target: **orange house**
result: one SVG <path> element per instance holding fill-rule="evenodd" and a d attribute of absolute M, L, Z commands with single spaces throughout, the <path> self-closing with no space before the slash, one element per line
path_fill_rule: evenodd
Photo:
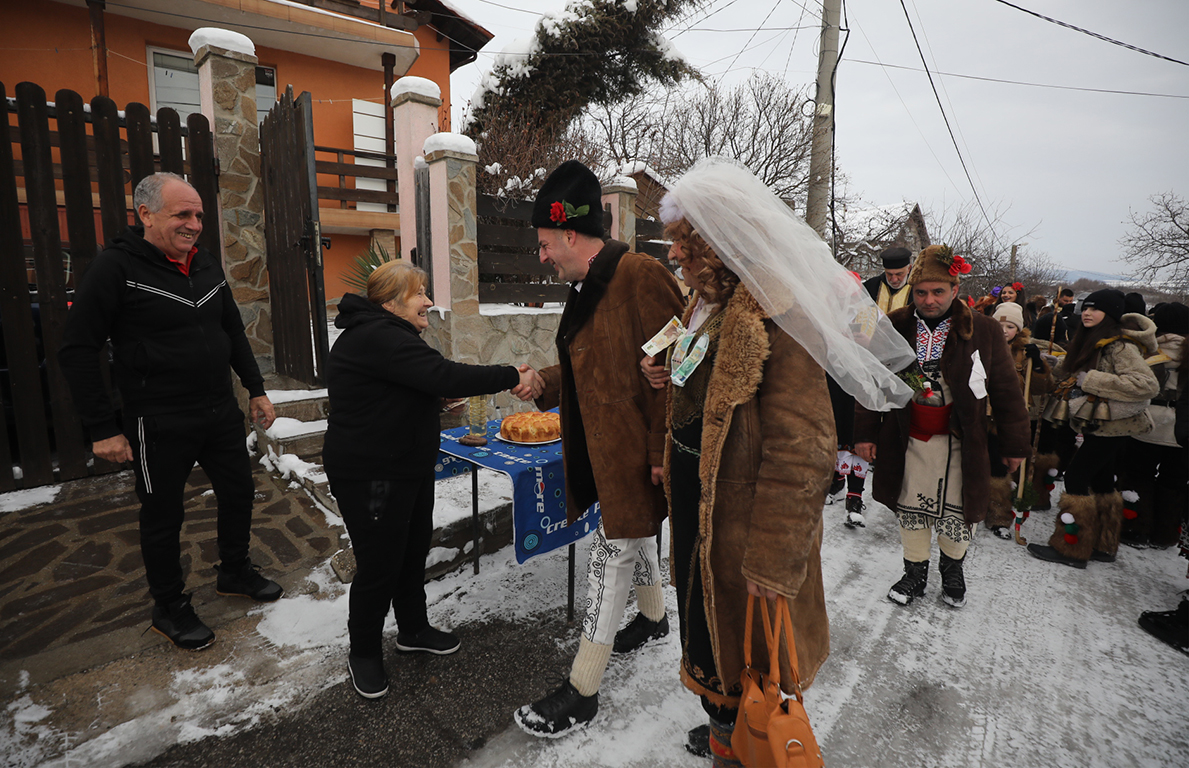
<path fill-rule="evenodd" d="M 190 34 L 200 27 L 218 27 L 246 34 L 256 46 L 258 114 L 261 121 L 279 92 L 291 84 L 295 95 L 308 90 L 313 98 L 314 140 L 319 147 L 393 154 L 383 128 L 390 82 L 408 74 L 432 80 L 440 87 L 443 103 L 439 116 L 440 130 L 450 130 L 450 72 L 472 60 L 493 34 L 439 0 L 114 0 L 42 0 L 0 3 L 0 26 L 9 42 L 0 53 L 0 78 L 11 95 L 17 82 L 30 81 L 42 86 L 51 100 L 58 89 L 76 90 L 86 101 L 102 93 L 122 107 L 130 102 L 177 109 L 184 125 L 187 113 L 198 112 L 198 76 L 188 44 Z M 336 300 L 346 289 L 341 277 L 374 238 L 393 253 L 393 239 L 400 241 L 399 213 L 384 205 L 327 199 L 319 201 L 323 232 L 331 237 L 331 248 L 324 253 L 326 296 Z M 319 176 L 319 186 L 354 186 L 354 178 Z M 322 153 L 318 159 L 335 160 L 334 153 Z"/>

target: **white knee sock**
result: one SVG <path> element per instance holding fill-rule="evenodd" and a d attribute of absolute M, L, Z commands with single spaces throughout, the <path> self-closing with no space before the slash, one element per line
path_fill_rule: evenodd
<path fill-rule="evenodd" d="M 650 621 L 659 621 L 665 614 L 663 587 L 659 584 L 645 585 L 636 584 L 635 587 L 639 611 Z"/>
<path fill-rule="evenodd" d="M 612 646 L 595 644 L 582 635 L 577 653 L 574 660 L 570 676 L 570 681 L 582 696 L 592 696 L 598 691 L 612 651 Z"/>

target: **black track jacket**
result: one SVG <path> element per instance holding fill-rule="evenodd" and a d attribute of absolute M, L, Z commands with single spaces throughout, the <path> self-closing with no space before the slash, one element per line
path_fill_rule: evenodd
<path fill-rule="evenodd" d="M 111 339 L 114 362 L 114 381 L 122 397 L 125 419 L 212 406 L 232 397 L 229 364 L 253 398 L 265 394 L 263 380 L 246 336 L 242 319 L 219 262 L 201 246 L 192 258 L 187 277 L 160 250 L 143 239 L 143 227 L 131 227 L 121 234 L 94 260 L 79 287 L 67 318 L 59 359 L 80 416 L 93 441 L 109 438 L 121 431 L 100 373 L 99 356 L 105 340 Z"/>

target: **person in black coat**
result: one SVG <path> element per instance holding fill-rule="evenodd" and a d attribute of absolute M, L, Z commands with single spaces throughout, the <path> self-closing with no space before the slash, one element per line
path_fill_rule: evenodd
<path fill-rule="evenodd" d="M 396 648 L 404 652 L 453 653 L 460 647 L 456 636 L 429 626 L 423 575 L 433 529 L 434 469 L 440 443 L 440 416 L 445 400 L 510 390 L 523 400 L 541 393 L 538 374 L 528 367 L 466 365 L 446 359 L 419 337 L 428 325 L 427 311 L 434 305 L 426 294 L 427 274 L 407 262 L 396 259 L 377 268 L 367 280 L 367 298 L 348 293 L 343 297 L 335 323 L 342 331 L 328 356 L 327 377 L 330 412 L 323 453 L 325 470 L 352 542 L 358 571 L 350 587 L 348 628 L 350 637 L 349 673 L 357 693 L 368 699 L 383 697 L 389 690 L 381 645 L 383 625 L 391 606 L 398 624 Z"/>
<path fill-rule="evenodd" d="M 186 593 L 180 542 L 185 484 L 196 462 L 204 468 L 217 498 L 218 593 L 271 601 L 282 597 L 282 587 L 259 574 L 249 558 L 250 529 L 255 487 L 244 435 L 243 415 L 235 401 L 229 373 L 233 369 L 250 396 L 248 405 L 253 419 L 267 429 L 275 418 L 237 306 L 218 259 L 196 243 L 204 225 L 201 197 L 181 176 L 159 172 L 139 181 L 132 196 L 142 226 L 126 228 L 93 262 L 76 292 L 65 327 L 58 359 L 96 457 L 113 462 L 134 462 L 139 510 L 139 537 L 149 591 L 154 600 L 151 627 L 182 649 L 197 650 L 212 644 L 216 635 L 197 616 Z M 100 353 L 110 339 L 113 378 L 124 405 L 118 413 L 100 368 Z"/>
<path fill-rule="evenodd" d="M 909 304 L 911 297 L 911 289 L 907 283 L 912 252 L 905 247 L 895 246 L 886 249 L 879 255 L 884 268 L 884 272 L 863 282 L 863 286 L 884 314 Z"/>

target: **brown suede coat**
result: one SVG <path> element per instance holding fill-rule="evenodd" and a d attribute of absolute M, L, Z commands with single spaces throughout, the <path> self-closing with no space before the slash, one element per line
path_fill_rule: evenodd
<path fill-rule="evenodd" d="M 642 346 L 682 309 L 682 300 L 675 279 L 655 258 L 627 251 L 627 244 L 612 240 L 596 256 L 580 291 L 571 289 L 559 328 L 557 340 L 560 364 L 540 371 L 547 386 L 536 404 L 543 411 L 560 405 L 568 522 L 573 523 L 596 499 L 601 505 L 602 520 L 607 538 L 639 538 L 655 535 L 667 512 L 662 489 L 651 482 L 651 467 L 662 464 L 665 438 L 665 394 L 651 387 L 641 373 Z"/>
<path fill-rule="evenodd" d="M 824 372 L 806 351 L 771 321 L 745 287 L 739 286 L 727 304 L 717 354 L 707 387 L 701 448 L 700 556 L 706 612 L 717 671 L 728 689 L 743 671 L 743 645 L 748 579 L 789 598 L 801 680 L 808 687 L 829 652 L 829 632 L 821 570 L 822 512 L 835 461 L 836 441 L 832 411 Z M 753 632 L 753 665 L 766 670 L 769 658 L 758 623 Z M 671 441 L 665 448 L 667 494 L 670 486 Z M 792 680 L 786 668 L 781 681 Z"/>
<path fill-rule="evenodd" d="M 974 397 L 969 385 L 974 351 L 978 351 L 987 376 L 985 384 L 991 407 L 994 411 L 1002 456 L 1006 458 L 1028 458 L 1031 454 L 1029 421 L 1013 357 L 998 322 L 974 311 L 956 299 L 953 304 L 952 325 L 941 358 L 941 371 L 954 396 L 949 431 L 962 440 L 963 513 L 968 525 L 985 520 L 990 487 L 990 465 L 987 447 L 988 431 L 988 402 Z M 877 450 L 872 494 L 874 499 L 894 510 L 900 493 L 909 438 L 909 408 L 882 413 L 869 411 L 856 403 L 855 442 L 876 442 Z M 916 307 L 908 306 L 888 315 L 895 328 L 916 349 Z"/>

